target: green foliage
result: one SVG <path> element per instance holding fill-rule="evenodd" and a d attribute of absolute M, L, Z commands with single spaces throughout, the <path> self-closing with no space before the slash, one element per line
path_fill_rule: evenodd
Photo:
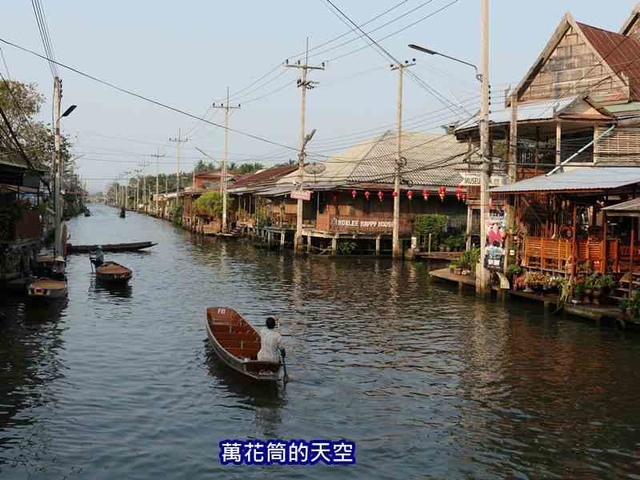
<path fill-rule="evenodd" d="M 467 269 L 474 271 L 478 262 L 480 258 L 480 248 L 473 248 L 470 250 L 463 251 L 460 257 L 455 263 L 462 268 Z"/>
<path fill-rule="evenodd" d="M 340 241 L 337 245 L 337 250 L 339 254 L 346 255 L 353 253 L 357 247 L 357 243 L 350 241 Z"/>
<path fill-rule="evenodd" d="M 466 240 L 464 234 L 455 234 L 449 236 L 444 239 L 443 243 L 454 251 L 459 251 L 464 248 L 466 244 Z"/>
<path fill-rule="evenodd" d="M 444 231 L 447 224 L 448 218 L 446 215 L 430 214 L 422 215 L 416 216 L 414 223 L 414 233 L 418 236 L 427 238 L 431 233 L 432 245 L 439 244 L 444 235 Z"/>
<path fill-rule="evenodd" d="M 181 204 L 176 207 L 174 205 L 174 207 L 171 213 L 172 222 L 176 225 L 178 226 L 182 225 L 183 206 Z"/>
<path fill-rule="evenodd" d="M 197 198 L 193 204 L 196 213 L 208 215 L 212 217 L 217 217 L 222 214 L 223 200 L 221 193 L 216 191 L 203 193 L 199 198 Z"/>
<path fill-rule="evenodd" d="M 516 264 L 512 264 L 507 267 L 506 274 L 508 277 L 512 277 L 518 275 L 522 272 L 522 268 Z"/>

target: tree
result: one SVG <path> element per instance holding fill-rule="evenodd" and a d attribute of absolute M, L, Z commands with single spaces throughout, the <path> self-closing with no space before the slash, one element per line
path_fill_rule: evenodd
<path fill-rule="evenodd" d="M 198 198 L 195 201 L 193 205 L 195 212 L 205 214 L 212 217 L 217 217 L 221 215 L 223 206 L 222 196 L 219 192 L 211 191 L 203 194 Z"/>
<path fill-rule="evenodd" d="M 250 173 L 264 169 L 264 165 L 258 162 L 252 163 L 246 163 L 241 165 L 237 167 L 232 163 L 235 168 L 230 168 L 230 172 L 237 174 L 245 174 Z"/>

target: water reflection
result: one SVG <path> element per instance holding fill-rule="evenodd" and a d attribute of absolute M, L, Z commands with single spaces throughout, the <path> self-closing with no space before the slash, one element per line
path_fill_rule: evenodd
<path fill-rule="evenodd" d="M 234 370 L 222 362 L 211 347 L 208 340 L 205 340 L 205 357 L 209 375 L 216 378 L 219 382 L 216 386 L 222 386 L 235 397 L 236 401 L 253 409 L 255 413 L 255 425 L 258 435 L 264 438 L 277 438 L 282 418 L 282 410 L 286 405 L 286 386 L 281 382 L 258 382 Z"/>
<path fill-rule="evenodd" d="M 66 307 L 66 302 L 33 305 L 27 298 L 0 297 L 0 375 L 0 464 L 10 461 L 15 462 L 26 462 L 29 456 L 36 454 L 43 448 L 43 442 L 47 441 L 46 436 L 36 435 L 32 438 L 22 438 L 12 433 L 16 427 L 43 433 L 36 410 L 55 401 L 55 395 L 49 385 L 53 382 L 62 378 L 64 370 L 59 354 L 63 348 L 61 319 Z"/>

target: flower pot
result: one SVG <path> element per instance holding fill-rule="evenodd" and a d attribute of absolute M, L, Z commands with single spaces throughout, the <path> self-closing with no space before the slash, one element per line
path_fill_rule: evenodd
<path fill-rule="evenodd" d="M 597 306 L 600 304 L 600 299 L 602 295 L 602 290 L 598 288 L 597 288 L 595 289 L 594 289 L 592 294 L 593 298 L 593 304 Z"/>

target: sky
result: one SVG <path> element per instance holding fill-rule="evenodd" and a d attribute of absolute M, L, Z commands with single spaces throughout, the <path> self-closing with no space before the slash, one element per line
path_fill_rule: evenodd
<path fill-rule="evenodd" d="M 236 0 L 232 2 L 196 0 L 85 1 L 41 0 L 57 61 L 148 98 L 219 124 L 225 123 L 223 110 L 210 107 L 224 100 L 228 86 L 232 105 L 242 105 L 230 115 L 229 162 L 259 162 L 269 166 L 295 158 L 300 136 L 301 91 L 295 86 L 301 70 L 283 66 L 301 60 L 308 37 L 310 65 L 326 67 L 309 73 L 309 79 L 320 83 L 307 92 L 306 130 L 318 130 L 307 148 L 311 159 L 323 159 L 396 126 L 398 72 L 390 70 L 390 61 L 340 19 L 328 0 Z M 403 101 L 403 121 L 407 130 L 443 133 L 442 126 L 476 114 L 479 106 L 479 86 L 470 67 L 409 49 L 406 44 L 416 43 L 478 65 L 480 60 L 480 0 L 330 0 L 343 12 L 365 31 L 399 61 L 416 60 L 410 70 L 421 82 L 405 74 Z M 120 92 L 59 66 L 63 87 L 63 109 L 74 103 L 78 108 L 62 121 L 62 132 L 71 138 L 80 176 L 87 181 L 91 192 L 99 192 L 126 172 L 142 169 L 148 174 L 177 172 L 177 144 L 168 140 L 181 134 L 180 169 L 188 172 L 199 159 L 221 161 L 225 130 Z M 635 6 L 637 0 L 540 0 L 534 1 L 490 0 L 490 77 L 493 109 L 503 107 L 505 90 L 516 85 L 538 57 L 565 13 L 570 12 L 578 21 L 617 32 Z M 36 84 L 47 99 L 41 113 L 42 120 L 50 119 L 53 77 L 46 61 L 0 42 L 5 62 L 0 62 L 0 73 L 13 79 Z M 3 2 L 0 38 L 40 53 L 44 53 L 31 0 L 12 0 Z"/>

